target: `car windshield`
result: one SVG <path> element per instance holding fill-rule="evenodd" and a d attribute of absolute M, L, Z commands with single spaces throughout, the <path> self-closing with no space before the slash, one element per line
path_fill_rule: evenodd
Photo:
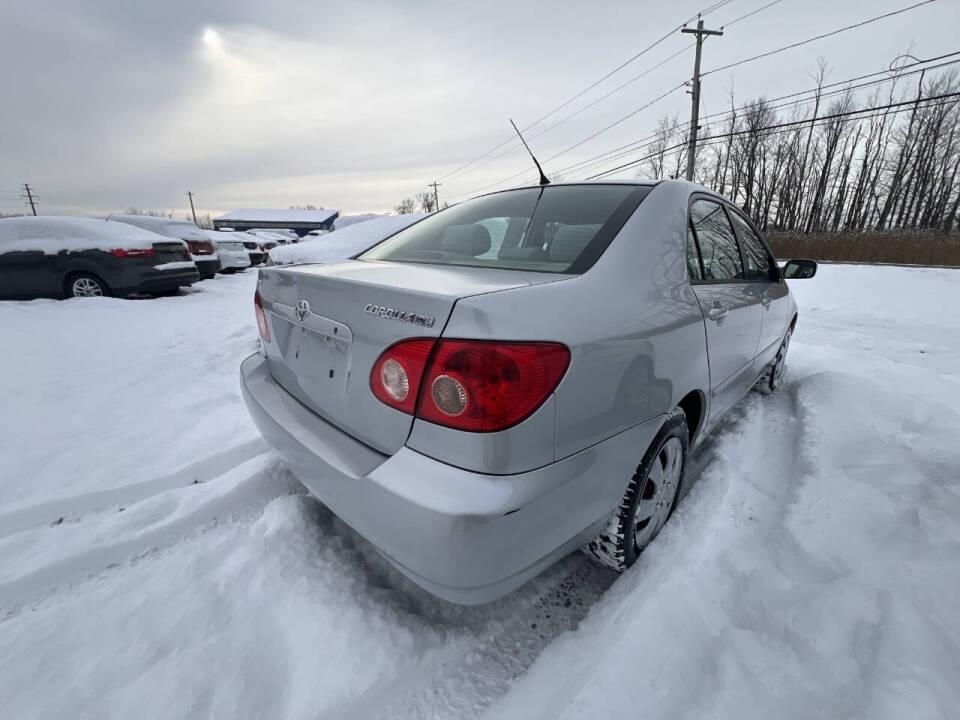
<path fill-rule="evenodd" d="M 397 233 L 359 256 L 360 260 L 391 261 L 522 270 L 558 273 L 582 273 L 594 264 L 651 188 L 651 186 L 612 185 L 570 185 L 520 189 L 480 197 L 449 208 Z"/>

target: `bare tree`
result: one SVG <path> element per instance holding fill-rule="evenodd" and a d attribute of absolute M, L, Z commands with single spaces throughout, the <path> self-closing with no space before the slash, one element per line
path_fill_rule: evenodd
<path fill-rule="evenodd" d="M 415 197 L 416 202 L 419 206 L 420 210 L 425 213 L 431 213 L 436 210 L 434 194 L 429 192 L 423 191 L 425 192 L 419 192 Z"/>
<path fill-rule="evenodd" d="M 131 205 L 126 211 L 126 214 L 131 215 L 157 217 L 174 218 L 175 213 L 174 210 L 163 211 L 150 209 L 142 209 Z"/>
<path fill-rule="evenodd" d="M 416 212 L 416 203 L 413 199 L 408 197 L 402 200 L 394 209 L 397 214 L 408 214 Z"/>

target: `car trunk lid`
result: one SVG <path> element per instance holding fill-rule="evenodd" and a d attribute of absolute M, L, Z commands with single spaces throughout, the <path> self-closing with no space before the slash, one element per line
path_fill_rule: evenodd
<path fill-rule="evenodd" d="M 161 242 L 153 243 L 152 247 L 155 253 L 154 259 L 155 264 L 160 264 L 174 262 L 183 262 L 191 260 L 187 246 L 182 241 L 172 241 L 170 242 Z"/>
<path fill-rule="evenodd" d="M 268 367 L 275 380 L 313 411 L 366 444 L 384 453 L 395 453 L 406 441 L 413 417 L 377 401 L 370 388 L 370 371 L 383 351 L 398 341 L 415 337 L 439 337 L 457 299 L 563 279 L 567 276 L 506 270 L 405 263 L 349 261 L 332 265 L 309 265 L 261 270 L 259 290 L 270 322 L 272 339 L 267 348 Z"/>

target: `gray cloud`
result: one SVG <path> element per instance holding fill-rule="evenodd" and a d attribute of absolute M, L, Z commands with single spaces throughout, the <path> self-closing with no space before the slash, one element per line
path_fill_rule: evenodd
<path fill-rule="evenodd" d="M 0 190 L 12 190 L 25 179 L 39 187 L 44 211 L 94 213 L 136 206 L 183 209 L 186 189 L 194 189 L 203 208 L 216 211 L 249 204 L 282 206 L 310 201 L 351 211 L 384 209 L 509 136 L 508 115 L 522 124 L 531 122 L 698 9 L 692 1 L 668 4 L 556 2 L 263 3 L 247 0 L 219 3 L 173 2 L 6 2 L 0 35 L 3 99 L 0 109 Z M 925 56 L 953 50 L 960 14 L 955 3 L 941 2 L 877 25 L 708 78 L 703 92 L 707 112 L 722 110 L 731 86 L 740 100 L 807 88 L 818 54 L 832 62 L 834 80 L 879 69 L 913 41 L 915 53 Z M 904 5 L 900 0 L 886 0 L 866 5 L 816 1 L 800 4 L 787 1 L 744 22 L 705 47 L 706 69 Z M 542 158 L 554 154 L 688 77 L 693 57 L 683 56 L 533 142 Z M 681 91 L 552 164 L 554 169 L 650 133 L 661 112 L 687 114 L 687 97 Z M 528 167 L 523 153 L 515 151 L 467 176 L 444 183 L 440 195 L 468 192 Z M 551 120 L 557 119 L 690 42 L 678 35 Z M 708 18 L 719 23 L 761 6 L 760 0 L 737 0 Z M 0 210 L 16 209 L 15 195 L 0 193 Z M 219 43 L 203 43 L 207 28 L 216 31 Z"/>

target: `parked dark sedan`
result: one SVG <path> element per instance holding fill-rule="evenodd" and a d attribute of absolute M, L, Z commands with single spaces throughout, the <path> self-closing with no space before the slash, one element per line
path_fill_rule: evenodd
<path fill-rule="evenodd" d="M 166 217 L 160 217 L 137 215 L 123 215 L 115 214 L 110 216 L 111 220 L 124 223 L 141 228 L 160 235 L 181 240 L 187 244 L 191 254 L 191 258 L 195 263 L 202 279 L 209 279 L 214 277 L 221 267 L 217 251 L 213 243 L 203 230 L 189 222 Z"/>
<path fill-rule="evenodd" d="M 127 224 L 88 218 L 43 216 L 0 219 L 0 299 L 26 299 L 40 297 L 122 296 L 137 293 L 166 295 L 199 281 L 200 276 L 185 244 Z"/>

